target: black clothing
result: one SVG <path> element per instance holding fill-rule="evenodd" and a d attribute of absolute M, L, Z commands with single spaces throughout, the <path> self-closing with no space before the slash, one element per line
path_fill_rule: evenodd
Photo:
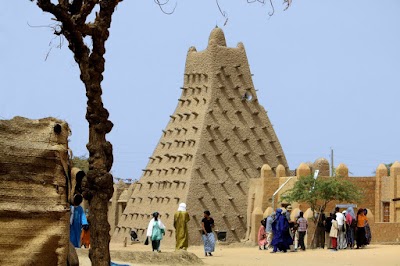
<path fill-rule="evenodd" d="M 202 221 L 203 224 L 204 222 L 204 228 L 207 233 L 211 233 L 212 231 L 212 226 L 214 225 L 214 221 L 213 218 L 209 217 L 209 221 L 207 218 L 203 218 Z M 202 233 L 203 234 L 205 234 L 203 230 Z"/>
<path fill-rule="evenodd" d="M 152 240 L 152 250 L 155 251 L 159 251 L 160 247 L 160 240 Z"/>
<path fill-rule="evenodd" d="M 332 225 L 332 217 L 327 217 L 325 221 L 325 232 L 330 232 Z"/>
<path fill-rule="evenodd" d="M 365 228 L 363 227 L 357 227 L 356 234 L 356 238 L 357 248 L 362 247 L 364 245 L 366 245 L 366 243 Z"/>
<path fill-rule="evenodd" d="M 301 249 L 304 250 L 306 249 L 304 242 L 304 238 L 305 238 L 306 231 L 302 232 L 299 231 L 299 238 L 298 242 Z"/>

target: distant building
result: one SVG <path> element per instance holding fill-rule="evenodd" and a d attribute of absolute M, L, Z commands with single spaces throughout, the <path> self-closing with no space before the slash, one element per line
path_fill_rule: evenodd
<path fill-rule="evenodd" d="M 339 202 L 335 201 L 328 204 L 326 213 L 332 212 L 337 205 L 343 209 L 351 204 L 356 208 L 366 208 L 368 211 L 368 217 L 372 233 L 372 243 L 400 243 L 400 203 L 397 199 L 400 195 L 400 162 L 395 162 L 390 169 L 390 175 L 387 167 L 381 163 L 377 168 L 375 176 L 352 177 L 348 176 L 349 171 L 346 165 L 340 163 L 336 168 L 336 175 L 347 179 L 364 191 L 362 200 L 359 202 Z M 293 187 L 299 177 L 312 174 L 315 169 L 321 173 L 319 178 L 329 178 L 329 164 L 327 160 L 322 158 L 311 164 L 302 163 L 296 170 L 296 176 L 286 176 L 284 168 L 278 167 L 276 174 L 273 173 L 268 165 L 263 166 L 260 174 L 260 178 L 253 179 L 249 187 L 248 220 L 249 231 L 248 236 L 249 240 L 255 243 L 259 220 L 271 214 L 276 207 L 284 208 L 289 204 L 279 201 L 280 197 L 284 192 Z M 312 217 L 313 213 L 306 204 L 300 203 L 292 203 L 293 210 L 291 217 L 294 221 L 296 213 L 301 210 L 305 213 L 305 217 Z M 310 241 L 312 236 L 308 236 Z"/>
<path fill-rule="evenodd" d="M 227 242 L 237 242 L 246 237 L 247 225 L 247 204 L 249 180 L 258 178 L 262 164 L 269 164 L 274 172 L 279 164 L 285 171 L 289 169 L 281 146 L 265 110 L 259 103 L 243 44 L 239 43 L 236 48 L 227 48 L 223 31 L 219 28 L 215 28 L 210 35 L 207 49 L 199 52 L 193 47 L 189 48 L 184 75 L 184 86 L 176 108 L 169 121 L 139 181 L 132 186 L 132 194 L 113 234 L 112 241 L 121 241 L 128 236 L 131 229 L 137 231 L 139 238 L 144 238 L 152 212 L 158 211 L 162 220 L 166 224 L 167 230 L 163 243 L 175 243 L 173 217 L 180 202 L 186 202 L 191 219 L 189 223 L 190 244 L 201 244 L 200 225 L 204 210 L 209 210 L 216 223 L 216 230 L 227 231 Z"/>

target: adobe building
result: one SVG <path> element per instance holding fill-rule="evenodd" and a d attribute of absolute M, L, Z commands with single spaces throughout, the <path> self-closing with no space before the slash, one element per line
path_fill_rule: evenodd
<path fill-rule="evenodd" d="M 53 118 L 47 118 L 36 120 L 32 120 L 21 117 L 16 117 L 10 120 L 0 120 L 0 256 L 0 265 L 67 265 L 67 257 L 69 252 L 76 252 L 73 248 L 69 250 L 70 200 L 76 184 L 75 180 L 71 180 L 71 175 L 78 172 L 70 169 L 68 141 L 70 130 L 66 122 Z"/>
<path fill-rule="evenodd" d="M 114 231 L 116 226 L 118 225 L 119 219 L 123 213 L 123 212 L 130 197 L 131 190 L 129 189 L 129 185 L 123 181 L 119 179 L 118 183 L 114 183 L 113 188 L 114 186 L 114 190 L 112 198 L 109 200 L 108 213 L 108 221 L 110 225 L 110 232 L 111 236 Z"/>
<path fill-rule="evenodd" d="M 227 232 L 227 242 L 235 242 L 246 238 L 249 182 L 254 178 L 258 178 L 262 165 L 269 164 L 272 174 L 280 164 L 281 171 L 286 172 L 288 167 L 284 153 L 265 110 L 258 101 L 244 47 L 240 42 L 235 49 L 227 47 L 223 31 L 219 27 L 211 31 L 207 48 L 203 51 L 197 51 L 195 47 L 189 48 L 184 75 L 184 82 L 178 104 L 167 125 L 145 169 L 139 181 L 132 188 L 132 194 L 113 234 L 112 241 L 122 242 L 132 229 L 137 231 L 139 238 L 144 239 L 146 231 L 152 212 L 158 211 L 167 228 L 163 244 L 175 244 L 173 217 L 180 202 L 186 202 L 191 219 L 189 223 L 190 245 L 201 243 L 200 230 L 204 210 L 209 210 L 216 223 L 216 230 Z"/>
<path fill-rule="evenodd" d="M 377 168 L 375 176 L 348 177 L 349 170 L 345 164 L 339 164 L 336 169 L 336 175 L 347 179 L 363 190 L 363 199 L 359 202 L 331 202 L 327 207 L 325 211 L 327 213 L 332 212 L 336 205 L 345 204 L 355 204 L 359 208 L 367 208 L 373 243 L 400 243 L 400 162 L 395 162 L 389 170 L 384 164 L 380 164 Z M 284 166 L 279 166 L 274 174 L 269 165 L 263 165 L 259 178 L 252 179 L 249 187 L 248 210 L 247 214 L 248 218 L 248 228 L 247 239 L 251 242 L 255 243 L 257 238 L 257 232 L 259 225 L 259 221 L 272 213 L 277 207 L 284 208 L 289 204 L 280 201 L 280 196 L 288 190 L 292 188 L 299 177 L 312 174 L 314 170 L 319 170 L 319 178 L 329 178 L 329 162 L 322 158 L 310 165 L 303 163 L 297 168 L 295 176 L 285 176 Z M 311 218 L 313 214 L 308 205 L 301 203 L 291 203 L 293 210 L 291 214 L 291 219 L 294 220 L 296 215 L 300 210 L 304 212 L 305 217 Z M 311 243 L 312 236 L 308 235 L 307 243 Z M 314 227 L 313 222 L 309 221 L 310 229 Z"/>

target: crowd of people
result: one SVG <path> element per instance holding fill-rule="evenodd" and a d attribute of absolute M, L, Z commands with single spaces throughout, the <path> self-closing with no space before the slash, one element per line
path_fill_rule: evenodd
<path fill-rule="evenodd" d="M 348 248 L 352 249 L 354 248 L 358 249 L 364 247 L 370 243 L 371 239 L 371 233 L 367 217 L 367 209 L 359 208 L 356 215 L 353 207 L 349 207 L 344 211 L 340 212 L 338 207 L 334 212 L 329 214 L 325 219 L 324 214 L 321 218 L 318 223 L 317 231 L 316 235 L 317 239 L 317 246 L 322 248 L 326 247 L 335 251 Z M 321 236 L 321 231 L 325 233 L 325 237 Z M 318 227 L 323 229 L 318 230 Z"/>
<path fill-rule="evenodd" d="M 73 204 L 69 207 L 71 208 L 70 225 L 70 240 L 74 247 L 79 248 L 83 247 L 88 248 L 90 247 L 90 237 L 89 224 L 86 217 L 86 214 L 81 205 L 83 199 L 80 194 L 76 194 L 73 200 Z M 186 203 L 180 203 L 177 211 L 174 215 L 174 223 L 176 243 L 176 250 L 187 250 L 189 237 L 187 224 L 190 219 L 188 212 L 186 210 Z M 165 234 L 166 227 L 161 220 L 157 211 L 152 214 L 152 218 L 149 223 L 147 228 L 145 245 L 147 245 L 151 242 L 153 252 L 161 252 L 160 248 L 162 239 Z M 211 256 L 215 249 L 215 237 L 213 232 L 214 224 L 214 220 L 211 216 L 211 212 L 207 210 L 203 213 L 204 217 L 201 222 L 202 228 L 202 237 L 204 245 L 205 256 Z M 131 241 L 138 241 L 136 232 L 131 231 Z"/>
<path fill-rule="evenodd" d="M 340 212 L 339 208 L 335 207 L 335 212 L 331 213 L 327 217 L 323 214 L 316 216 L 317 224 L 315 235 L 316 248 L 326 248 L 335 251 L 348 248 L 353 249 L 354 247 L 357 249 L 364 247 L 370 243 L 371 239 L 371 233 L 367 217 L 367 209 L 358 209 L 356 216 L 353 207 L 349 207 L 344 211 Z M 307 219 L 304 218 L 303 212 L 300 211 L 293 222 L 290 217 L 292 208 L 289 204 L 284 212 L 280 207 L 266 218 L 261 221 L 261 225 L 258 232 L 258 245 L 260 250 L 266 250 L 273 247 L 271 253 L 275 253 L 279 251 L 284 252 L 290 251 L 294 252 L 299 249 L 305 251 L 306 249 L 304 241 L 308 226 Z"/>
<path fill-rule="evenodd" d="M 326 248 L 335 251 L 348 248 L 352 249 L 354 248 L 358 249 L 364 247 L 370 243 L 371 239 L 371 231 L 368 223 L 367 214 L 367 209 L 359 208 L 356 215 L 352 206 L 341 212 L 337 206 L 334 211 L 327 216 L 323 213 L 315 217 L 317 221 L 315 236 L 315 244 L 317 248 Z M 308 222 L 301 210 L 296 216 L 294 220 L 291 220 L 291 213 L 292 209 L 290 205 L 285 209 L 277 208 L 278 209 L 266 218 L 262 220 L 258 232 L 258 246 L 260 250 L 265 250 L 272 249 L 272 253 L 302 250 L 306 251 L 305 238 L 308 227 Z M 73 245 L 80 248 L 82 245 L 88 248 L 90 244 L 90 236 L 89 227 L 84 210 L 80 205 L 82 201 L 82 195 L 75 195 L 74 199 L 74 203 L 71 207 L 70 230 L 70 240 Z M 175 250 L 187 250 L 188 246 L 188 223 L 190 219 L 185 203 L 180 203 L 177 211 L 174 215 L 174 223 L 176 243 Z M 146 239 L 145 243 L 147 246 L 151 240 L 153 252 L 161 252 L 160 247 L 166 228 L 159 216 L 159 212 L 154 212 L 147 228 Z M 204 247 L 205 256 L 212 256 L 215 249 L 215 238 L 213 230 L 215 226 L 214 220 L 211 216 L 210 211 L 205 210 L 201 222 L 201 230 Z"/>

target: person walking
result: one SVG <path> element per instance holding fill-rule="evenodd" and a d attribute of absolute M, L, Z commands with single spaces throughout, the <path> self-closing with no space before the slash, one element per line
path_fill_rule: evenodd
<path fill-rule="evenodd" d="M 177 211 L 174 215 L 174 223 L 176 242 L 176 250 L 181 250 L 179 249 L 187 250 L 188 246 L 188 230 L 187 223 L 189 222 L 190 218 L 188 213 L 186 210 L 186 204 L 184 203 L 180 203 Z"/>
<path fill-rule="evenodd" d="M 354 211 L 353 207 L 348 207 L 346 211 L 346 234 L 348 247 L 353 248 L 355 243 L 355 230 L 357 226 L 356 216 Z"/>
<path fill-rule="evenodd" d="M 336 207 L 335 209 L 336 215 L 336 219 L 338 226 L 338 230 L 337 243 L 338 249 L 345 249 L 347 246 L 347 244 L 345 230 L 344 223 L 345 225 L 345 218 L 342 212 L 340 212 L 339 207 Z"/>
<path fill-rule="evenodd" d="M 285 215 L 283 214 L 282 213 L 282 209 L 278 208 L 276 211 L 276 218 L 274 222 L 272 223 L 273 237 L 272 244 L 274 247 L 273 251 L 270 253 L 275 253 L 279 250 L 286 253 L 289 248 L 289 246 L 293 244 L 293 240 L 290 235 L 289 230 L 289 223 Z"/>
<path fill-rule="evenodd" d="M 265 220 L 266 220 L 266 226 L 267 242 L 268 248 L 272 248 L 272 245 L 271 245 L 273 237 L 272 226 L 272 224 L 275 219 L 275 212 L 272 213 L 272 214 L 268 216 Z"/>
<path fill-rule="evenodd" d="M 258 235 L 258 242 L 259 250 L 266 250 L 268 249 L 266 245 L 268 244 L 267 239 L 266 226 L 265 219 L 263 219 L 262 221 L 261 219 L 261 224 L 259 228 Z"/>
<path fill-rule="evenodd" d="M 338 249 L 337 236 L 338 238 L 338 223 L 337 223 L 335 215 L 333 215 L 332 218 L 332 224 L 330 232 L 330 236 L 332 244 L 332 249 L 333 251 L 337 251 Z"/>
<path fill-rule="evenodd" d="M 160 244 L 162 239 L 165 234 L 165 226 L 159 218 L 159 213 L 155 211 L 152 215 L 153 217 L 150 221 L 147 228 L 147 237 L 149 237 L 152 242 L 152 251 L 155 252 L 161 252 L 160 248 Z"/>
<path fill-rule="evenodd" d="M 204 217 L 201 222 L 202 222 L 202 237 L 204 245 L 205 256 L 213 256 L 212 253 L 215 249 L 215 239 L 214 234 L 212 230 L 214 227 L 214 221 L 212 217 L 210 217 L 210 213 L 207 209 L 205 212 L 204 210 Z"/>
<path fill-rule="evenodd" d="M 368 220 L 366 216 L 365 217 L 364 209 L 360 208 L 357 213 L 357 224 L 356 239 L 357 249 L 366 245 L 367 240 L 366 239 L 365 225 L 368 223 Z"/>
<path fill-rule="evenodd" d="M 282 214 L 286 216 L 286 218 L 289 223 L 289 232 L 291 239 L 292 237 L 293 242 L 294 243 L 289 246 L 291 252 L 293 252 L 297 251 L 298 235 L 298 234 L 296 231 L 297 229 L 295 225 L 297 225 L 296 222 L 291 219 L 292 210 L 292 206 L 290 205 L 288 205 L 282 212 Z"/>
<path fill-rule="evenodd" d="M 299 241 L 299 245 L 302 250 L 305 251 L 306 249 L 304 242 L 304 239 L 307 231 L 308 225 L 307 221 L 303 216 L 303 212 L 300 212 L 299 215 L 299 217 L 297 221 L 298 227 Z"/>

